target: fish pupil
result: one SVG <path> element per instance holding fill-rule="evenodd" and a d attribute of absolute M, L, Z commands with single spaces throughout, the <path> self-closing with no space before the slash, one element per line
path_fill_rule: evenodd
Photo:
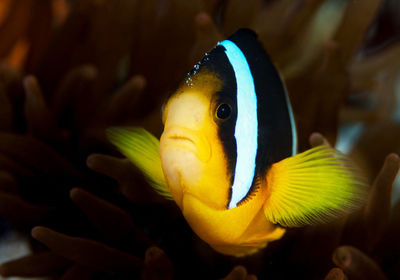
<path fill-rule="evenodd" d="M 231 115 L 232 109 L 230 105 L 225 103 L 223 103 L 218 106 L 216 114 L 219 119 L 224 120 L 228 119 Z"/>

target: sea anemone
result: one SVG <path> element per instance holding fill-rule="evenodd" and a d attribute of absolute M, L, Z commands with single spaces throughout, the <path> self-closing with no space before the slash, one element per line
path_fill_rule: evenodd
<path fill-rule="evenodd" d="M 400 152 L 397 141 L 400 129 L 397 123 L 397 84 L 400 61 L 400 47 L 397 41 L 400 9 L 396 1 L 357 0 L 247 0 L 148 0 L 144 1 L 102 0 L 69 1 L 65 0 L 9 0 L 0 2 L 0 164 L 0 215 L 7 224 L 0 224 L 1 231 L 13 231 L 29 239 L 31 254 L 5 262 L 0 267 L 0 276 L 50 277 L 64 279 L 136 279 L 215 279 L 223 277 L 227 279 L 324 279 L 380 279 L 400 277 L 400 247 L 398 243 L 400 204 L 395 204 L 391 213 L 391 188 L 399 167 L 399 156 L 390 152 Z M 150 189 L 136 168 L 120 155 L 106 140 L 105 128 L 115 125 L 142 126 L 159 137 L 162 130 L 159 110 L 163 102 L 200 58 L 220 40 L 242 27 L 254 29 L 285 80 L 297 123 L 300 151 L 321 144 L 336 143 L 337 134 L 354 124 L 364 127 L 348 151 L 364 170 L 371 181 L 370 198 L 363 209 L 344 219 L 325 225 L 289 230 L 281 240 L 272 243 L 264 250 L 253 256 L 237 259 L 217 254 L 191 231 L 174 203 L 164 200 Z M 348 138 L 347 133 L 341 133 L 338 140 Z"/>

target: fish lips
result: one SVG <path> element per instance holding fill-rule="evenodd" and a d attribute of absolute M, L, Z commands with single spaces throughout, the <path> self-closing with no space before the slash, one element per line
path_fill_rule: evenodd
<path fill-rule="evenodd" d="M 166 127 L 161 137 L 161 145 L 166 146 L 170 145 L 176 147 L 184 149 L 194 154 L 201 162 L 205 163 L 209 161 L 211 157 L 211 146 L 209 142 L 201 133 L 201 131 L 195 130 L 181 126 L 174 126 L 172 127 Z"/>

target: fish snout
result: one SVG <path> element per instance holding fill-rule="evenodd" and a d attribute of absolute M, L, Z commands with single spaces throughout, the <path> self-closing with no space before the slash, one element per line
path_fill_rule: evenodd
<path fill-rule="evenodd" d="M 165 127 L 164 131 L 161 137 L 160 146 L 166 147 L 170 145 L 176 147 L 184 149 L 194 154 L 200 161 L 205 163 L 209 161 L 211 156 L 211 146 L 207 138 L 202 135 L 200 131 L 195 130 L 188 128 L 180 126 L 173 126 L 171 127 Z"/>

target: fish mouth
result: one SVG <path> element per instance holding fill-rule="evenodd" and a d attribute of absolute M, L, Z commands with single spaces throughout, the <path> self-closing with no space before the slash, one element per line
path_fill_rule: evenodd
<path fill-rule="evenodd" d="M 194 141 L 195 140 L 193 140 L 188 137 L 180 135 L 169 135 L 167 138 L 171 140 L 182 141 L 188 141 L 190 143 L 194 145 L 196 145 Z"/>
<path fill-rule="evenodd" d="M 211 154 L 211 150 L 210 143 L 202 136 L 200 131 L 190 129 L 185 127 L 179 126 L 175 126 L 171 127 L 166 127 L 161 137 L 160 145 L 165 146 L 172 146 L 184 149 L 194 154 L 199 160 L 203 162 L 207 162 L 210 158 Z"/>

